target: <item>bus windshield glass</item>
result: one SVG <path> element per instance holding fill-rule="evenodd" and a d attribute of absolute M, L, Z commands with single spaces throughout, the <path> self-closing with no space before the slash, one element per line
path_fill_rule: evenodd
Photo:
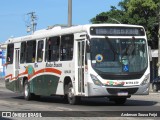
<path fill-rule="evenodd" d="M 108 73 L 115 73 L 119 74 L 124 73 L 137 73 L 143 71 L 147 68 L 148 63 L 147 60 L 147 49 L 145 39 L 122 39 L 118 39 L 100 38 L 92 38 L 91 41 L 91 60 L 92 66 L 97 72 Z"/>

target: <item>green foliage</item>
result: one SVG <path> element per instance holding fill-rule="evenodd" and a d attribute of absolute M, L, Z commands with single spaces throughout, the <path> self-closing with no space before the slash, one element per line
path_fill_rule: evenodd
<path fill-rule="evenodd" d="M 157 4 L 153 1 L 155 0 L 130 0 L 130 3 L 129 1 L 127 5 L 128 9 L 128 13 L 134 14 L 132 13 L 135 12 L 137 12 L 135 11 L 148 15 L 146 14 L 150 13 L 150 11 L 157 9 Z"/>
<path fill-rule="evenodd" d="M 142 25 L 146 29 L 148 40 L 156 42 L 154 48 L 156 48 L 158 44 L 158 28 L 157 30 L 158 22 L 158 8 L 159 0 L 124 0 L 120 2 L 119 2 L 118 6 L 119 4 L 120 9 L 118 9 L 114 6 L 111 6 L 111 7 L 110 11 L 104 12 L 101 13 L 96 16 L 108 16 L 109 18 L 113 18 L 119 21 L 124 24 L 131 24 Z M 101 23 L 101 21 L 97 21 L 95 16 L 95 18 L 90 19 L 91 23 Z M 118 23 L 110 19 L 102 22 L 109 23 Z"/>
<path fill-rule="evenodd" d="M 120 10 L 119 10 L 112 6 L 110 11 L 108 12 L 103 12 L 97 15 L 98 16 L 107 16 L 111 17 L 112 15 L 112 18 L 119 18 L 116 20 L 121 21 L 122 18 L 121 17 L 123 16 L 123 12 Z M 98 21 L 97 22 L 96 17 L 93 18 L 89 21 L 92 23 L 107 23 L 105 22 L 113 23 L 117 23 L 117 22 L 110 19 L 102 22 L 103 21 Z"/>

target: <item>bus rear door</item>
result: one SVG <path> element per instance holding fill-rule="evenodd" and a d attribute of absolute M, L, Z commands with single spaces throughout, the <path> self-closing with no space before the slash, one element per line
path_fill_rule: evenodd
<path fill-rule="evenodd" d="M 15 68 L 14 72 L 14 76 L 16 81 L 15 87 L 15 91 L 20 91 L 21 88 L 20 87 L 21 83 L 19 79 L 19 68 L 20 70 L 19 66 L 19 62 L 20 50 L 19 48 L 15 48 L 15 62 L 14 60 L 15 64 L 14 62 L 14 70 Z"/>

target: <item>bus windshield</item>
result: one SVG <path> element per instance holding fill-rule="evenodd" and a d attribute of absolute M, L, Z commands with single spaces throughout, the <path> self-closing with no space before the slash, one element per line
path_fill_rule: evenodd
<path fill-rule="evenodd" d="M 147 47 L 145 39 L 138 38 L 130 39 L 120 39 L 98 38 L 92 38 L 91 41 L 90 46 L 91 44 L 91 61 L 93 69 L 98 72 L 105 73 L 122 74 L 122 73 L 126 74 L 133 73 L 137 73 L 145 70 L 146 69 L 148 64 L 147 60 Z"/>

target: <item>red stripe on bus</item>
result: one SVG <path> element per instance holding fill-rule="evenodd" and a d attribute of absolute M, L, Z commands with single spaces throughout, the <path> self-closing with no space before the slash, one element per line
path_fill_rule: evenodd
<path fill-rule="evenodd" d="M 22 73 L 21 73 L 17 76 L 21 76 L 27 74 L 28 74 L 28 70 L 26 68 L 26 71 Z"/>
<path fill-rule="evenodd" d="M 34 73 L 35 74 L 29 75 L 28 76 L 29 79 L 38 74 L 46 72 L 55 73 L 61 75 L 62 72 L 56 69 L 52 68 L 46 68 L 39 70 Z"/>
<path fill-rule="evenodd" d="M 39 70 L 32 74 L 33 75 L 28 75 L 28 79 L 29 79 L 38 74 L 46 72 L 55 73 L 61 75 L 62 72 L 59 70 L 52 68 L 46 68 Z M 18 79 L 18 77 L 22 76 L 23 75 L 27 75 L 28 73 L 28 71 L 27 68 L 25 72 L 21 73 L 16 77 L 12 78 L 12 74 L 10 74 L 6 76 L 5 75 L 5 79 L 9 77 L 11 77 L 11 80 Z"/>
<path fill-rule="evenodd" d="M 11 77 L 12 80 L 12 74 L 8 74 L 10 75 L 5 76 L 5 79 L 9 77 Z"/>
<path fill-rule="evenodd" d="M 62 72 L 59 70 L 52 68 L 45 68 L 45 72 L 50 72 L 55 73 L 61 75 Z"/>

